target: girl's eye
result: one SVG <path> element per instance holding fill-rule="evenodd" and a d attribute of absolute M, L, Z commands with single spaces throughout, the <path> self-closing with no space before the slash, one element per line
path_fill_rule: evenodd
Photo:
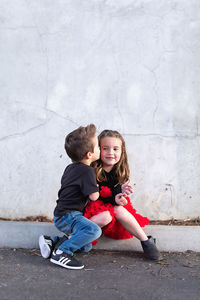
<path fill-rule="evenodd" d="M 115 151 L 119 150 L 119 148 L 114 148 Z"/>

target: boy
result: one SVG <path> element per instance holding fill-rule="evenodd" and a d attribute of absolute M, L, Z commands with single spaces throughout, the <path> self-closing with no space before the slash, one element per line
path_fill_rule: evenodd
<path fill-rule="evenodd" d="M 65 142 L 65 149 L 72 162 L 65 170 L 61 180 L 61 187 L 58 193 L 58 198 L 56 207 L 54 211 L 54 223 L 58 230 L 59 230 L 65 234 L 63 238 L 56 244 L 50 260 L 53 263 L 69 269 L 82 269 L 84 265 L 73 258 L 73 253 L 78 250 L 87 252 L 92 248 L 91 243 L 94 240 L 100 237 L 101 233 L 100 227 L 83 216 L 83 211 L 89 200 L 95 201 L 99 198 L 99 194 L 96 179 L 96 175 L 94 169 L 89 165 L 95 160 L 99 159 L 100 152 L 98 144 L 98 140 L 96 134 L 96 129 L 95 125 L 91 124 L 85 127 L 80 127 L 67 135 Z M 53 244 L 53 240 L 46 236 L 40 236 L 39 243 L 42 257 L 49 258 Z M 66 235 L 71 235 L 71 237 L 67 239 Z M 49 250 L 49 252 L 46 255 L 45 250 Z"/>

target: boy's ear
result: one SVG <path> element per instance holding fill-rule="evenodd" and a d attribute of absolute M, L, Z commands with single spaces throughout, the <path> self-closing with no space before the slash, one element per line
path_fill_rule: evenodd
<path fill-rule="evenodd" d="M 92 154 L 91 152 L 87 152 L 86 154 L 86 158 L 89 159 L 91 158 Z"/>

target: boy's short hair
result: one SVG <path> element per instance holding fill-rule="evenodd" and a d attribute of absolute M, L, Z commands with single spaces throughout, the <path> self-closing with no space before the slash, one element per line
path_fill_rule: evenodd
<path fill-rule="evenodd" d="M 65 149 L 69 157 L 75 162 L 80 162 L 88 152 L 94 152 L 94 146 L 92 140 L 96 133 L 96 126 L 93 124 L 91 124 L 83 128 L 82 126 L 68 134 L 66 137 L 65 142 Z"/>

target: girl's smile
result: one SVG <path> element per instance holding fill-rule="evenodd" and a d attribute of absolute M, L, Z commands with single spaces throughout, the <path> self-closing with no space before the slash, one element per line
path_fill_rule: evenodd
<path fill-rule="evenodd" d="M 103 164 L 103 168 L 107 171 L 109 172 L 113 167 L 115 164 L 119 162 L 121 155 L 122 142 L 121 141 L 119 138 L 111 137 L 106 137 L 102 139 L 101 140 L 101 146 L 100 144 L 101 150 L 101 160 Z"/>

